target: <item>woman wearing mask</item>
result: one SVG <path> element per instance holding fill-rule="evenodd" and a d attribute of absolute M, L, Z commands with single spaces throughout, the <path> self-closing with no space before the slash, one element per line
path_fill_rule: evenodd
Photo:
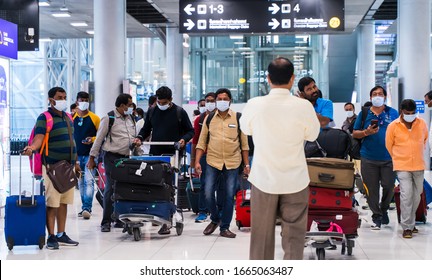
<path fill-rule="evenodd" d="M 357 118 L 357 116 L 355 113 L 355 107 L 353 103 L 352 103 L 349 102 L 344 105 L 344 109 L 347 117 L 343 124 L 341 129 L 348 132 L 348 133 L 352 134 L 353 130 L 354 124 Z"/>
<path fill-rule="evenodd" d="M 362 128 L 362 116 L 363 112 L 360 112 L 354 125 L 352 137 L 363 140 L 360 152 L 361 156 L 361 172 L 367 195 L 367 200 L 369 207 L 372 212 L 372 219 L 371 228 L 378 231 L 382 225 L 389 224 L 388 211 L 390 203 L 393 197 L 393 193 L 395 178 L 392 161 L 391 157 L 385 146 L 385 138 L 388 125 L 394 120 L 398 118 L 398 111 L 385 104 L 387 93 L 382 86 L 376 86 L 370 90 L 370 97 L 372 104 L 368 111 Z M 380 184 L 383 189 L 380 202 Z"/>

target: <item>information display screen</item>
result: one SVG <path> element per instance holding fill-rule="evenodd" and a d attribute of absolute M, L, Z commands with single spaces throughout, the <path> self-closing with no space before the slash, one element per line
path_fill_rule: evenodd
<path fill-rule="evenodd" d="M 344 31 L 344 0 L 295 0 L 291 1 L 263 0 L 224 0 L 216 1 L 194 0 L 179 0 L 180 28 L 180 33 L 202 34 L 262 33 L 333 33 L 339 31 Z"/>

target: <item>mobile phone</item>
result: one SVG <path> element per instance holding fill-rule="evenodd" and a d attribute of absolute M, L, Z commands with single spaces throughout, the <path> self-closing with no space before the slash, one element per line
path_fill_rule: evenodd
<path fill-rule="evenodd" d="M 375 120 L 371 120 L 371 125 L 374 129 L 375 128 L 378 126 L 378 120 L 374 119 Z"/>
<path fill-rule="evenodd" d="M 91 139 L 87 139 L 87 138 L 83 140 L 82 139 L 82 143 L 88 143 L 92 140 Z"/>

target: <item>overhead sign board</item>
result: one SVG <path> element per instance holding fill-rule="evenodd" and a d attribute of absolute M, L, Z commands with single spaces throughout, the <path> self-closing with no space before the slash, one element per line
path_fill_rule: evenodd
<path fill-rule="evenodd" d="M 295 0 L 291 1 L 287 0 L 283 1 L 273 0 L 222 0 L 218 1 L 196 0 L 179 0 L 180 28 L 180 33 L 203 34 L 207 33 L 214 34 L 253 33 L 330 33 L 340 31 L 344 31 L 344 0 Z"/>
<path fill-rule="evenodd" d="M 17 38 L 18 28 L 16 24 L 7 21 L 2 19 L 0 19 L 0 56 L 6 57 L 8 58 L 17 59 L 18 47 L 18 42 Z"/>

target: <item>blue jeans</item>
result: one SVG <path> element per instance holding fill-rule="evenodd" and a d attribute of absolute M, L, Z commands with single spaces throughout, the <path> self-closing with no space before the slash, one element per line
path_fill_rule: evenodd
<path fill-rule="evenodd" d="M 234 196 L 237 185 L 238 168 L 232 169 L 226 169 L 225 165 L 221 171 L 207 164 L 206 169 L 205 191 L 206 203 L 211 215 L 210 218 L 213 223 L 217 223 L 221 222 L 220 226 L 220 230 L 223 231 L 229 229 L 229 226 L 232 219 L 234 207 Z M 219 186 L 218 181 L 219 176 L 224 187 L 224 191 L 220 198 L 223 199 L 223 204 L 222 215 L 223 216 L 219 217 L 219 208 L 216 201 L 215 193 Z"/>
<path fill-rule="evenodd" d="M 82 204 L 82 210 L 86 210 L 90 212 L 92 211 L 92 205 L 94 193 L 94 182 L 93 177 L 95 173 L 86 167 L 87 161 L 88 163 L 89 156 L 78 156 L 78 160 L 80 163 L 80 167 L 82 172 L 80 177 L 78 181 L 78 187 L 79 187 Z"/>
<path fill-rule="evenodd" d="M 199 194 L 199 213 L 207 214 L 209 211 L 206 200 L 205 192 L 205 188 L 206 182 L 205 184 L 207 162 L 206 161 L 206 154 L 205 154 L 201 157 L 200 162 L 200 163 L 202 170 L 202 174 L 201 172 L 200 180 L 201 186 Z M 217 177 L 217 205 L 219 210 L 223 209 L 223 183 L 222 176 Z"/>

